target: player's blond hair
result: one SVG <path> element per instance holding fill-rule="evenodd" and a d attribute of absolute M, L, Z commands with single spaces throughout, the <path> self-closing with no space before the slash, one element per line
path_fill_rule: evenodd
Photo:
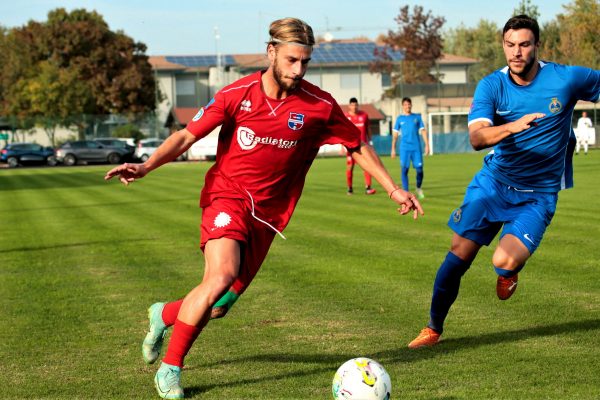
<path fill-rule="evenodd" d="M 305 22 L 296 18 L 285 18 L 273 21 L 270 25 L 269 30 L 270 39 L 268 43 L 275 46 L 280 43 L 283 44 L 295 44 L 312 47 L 315 43 L 315 41 L 312 28 Z"/>

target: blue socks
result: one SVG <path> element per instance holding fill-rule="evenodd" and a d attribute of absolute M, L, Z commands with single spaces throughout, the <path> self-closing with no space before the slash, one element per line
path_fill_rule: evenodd
<path fill-rule="evenodd" d="M 451 252 L 449 252 L 438 270 L 434 283 L 431 307 L 430 310 L 430 319 L 428 326 L 432 329 L 441 334 L 443 331 L 443 325 L 450 308 L 458 296 L 460 281 L 465 272 L 469 269 L 471 262 L 464 261 Z"/>
<path fill-rule="evenodd" d="M 511 278 L 522 270 L 524 266 L 524 264 L 514 269 L 516 270 L 508 270 L 500 268 L 499 268 L 495 266 L 494 267 L 496 274 L 505 278 Z"/>
<path fill-rule="evenodd" d="M 423 168 L 422 167 L 420 168 L 416 168 L 416 186 L 417 188 L 421 188 L 423 180 L 424 174 Z"/>
<path fill-rule="evenodd" d="M 407 167 L 402 167 L 401 170 L 401 177 L 403 189 L 407 191 L 409 190 L 409 176 L 408 178 L 409 168 Z M 416 168 L 416 188 L 420 188 L 422 185 L 424 174 L 423 168 L 422 167 L 420 168 Z"/>
<path fill-rule="evenodd" d="M 408 175 L 409 169 L 408 167 L 401 167 L 401 175 L 402 185 L 404 190 L 408 191 L 409 183 Z"/>

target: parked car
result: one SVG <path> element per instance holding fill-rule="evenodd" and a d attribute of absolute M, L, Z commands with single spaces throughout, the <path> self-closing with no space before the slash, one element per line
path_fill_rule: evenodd
<path fill-rule="evenodd" d="M 117 164 L 127 157 L 128 152 L 127 148 L 108 146 L 93 140 L 83 140 L 79 141 L 70 141 L 65 143 L 56 150 L 56 157 L 57 161 L 69 166 L 74 165 L 79 162 L 95 162 Z"/>
<path fill-rule="evenodd" d="M 134 143 L 132 138 L 130 143 L 124 139 L 116 138 L 96 138 L 95 141 L 100 143 L 106 146 L 123 148 L 127 150 L 127 154 L 123 158 L 128 161 L 132 159 L 136 148 L 135 144 L 129 144 Z"/>
<path fill-rule="evenodd" d="M 94 140 L 102 142 L 105 141 L 112 141 L 116 140 L 124 142 L 128 145 L 132 147 L 136 147 L 136 143 L 134 138 L 130 138 L 112 137 L 101 137 L 99 138 L 95 138 Z"/>
<path fill-rule="evenodd" d="M 53 147 L 46 147 L 33 143 L 13 143 L 5 146 L 0 152 L 0 161 L 7 163 L 11 169 L 20 165 L 31 164 L 45 164 L 53 166 L 56 165 L 56 160 Z"/>
<path fill-rule="evenodd" d="M 134 157 L 144 162 L 148 160 L 148 159 L 154 152 L 164 141 L 163 139 L 159 139 L 153 138 L 155 139 L 144 139 L 139 141 L 137 146 L 135 150 Z"/>

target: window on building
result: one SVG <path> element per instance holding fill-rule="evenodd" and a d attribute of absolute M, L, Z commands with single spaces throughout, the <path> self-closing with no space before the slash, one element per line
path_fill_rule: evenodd
<path fill-rule="evenodd" d="M 391 75 L 388 73 L 382 73 L 381 75 L 381 79 L 382 87 L 384 88 L 393 86 L 392 85 Z"/>
<path fill-rule="evenodd" d="M 177 107 L 197 107 L 196 84 L 194 77 L 176 77 L 176 103 Z"/>
<path fill-rule="evenodd" d="M 346 72 L 342 72 L 344 73 L 340 73 L 340 87 L 343 89 L 359 89 L 360 85 L 360 77 L 358 73 Z"/>

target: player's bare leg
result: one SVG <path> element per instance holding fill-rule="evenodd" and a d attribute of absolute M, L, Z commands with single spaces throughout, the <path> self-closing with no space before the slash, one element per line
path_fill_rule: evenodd
<path fill-rule="evenodd" d="M 212 306 L 229 288 L 239 273 L 240 257 L 240 247 L 237 241 L 226 238 L 208 240 L 204 249 L 205 259 L 205 270 L 202 282 L 188 293 L 182 302 L 165 357 L 155 377 L 155 385 L 159 395 L 164 398 L 183 398 L 184 394 L 180 382 L 180 375 L 184 359 L 195 340 L 209 320 Z"/>
<path fill-rule="evenodd" d="M 512 296 L 516 290 L 518 282 L 518 273 L 523 267 L 531 254 L 522 241 L 512 234 L 506 234 L 500 241 L 493 255 L 492 262 L 498 275 L 496 289 L 498 298 L 502 300 L 506 300 Z"/>

